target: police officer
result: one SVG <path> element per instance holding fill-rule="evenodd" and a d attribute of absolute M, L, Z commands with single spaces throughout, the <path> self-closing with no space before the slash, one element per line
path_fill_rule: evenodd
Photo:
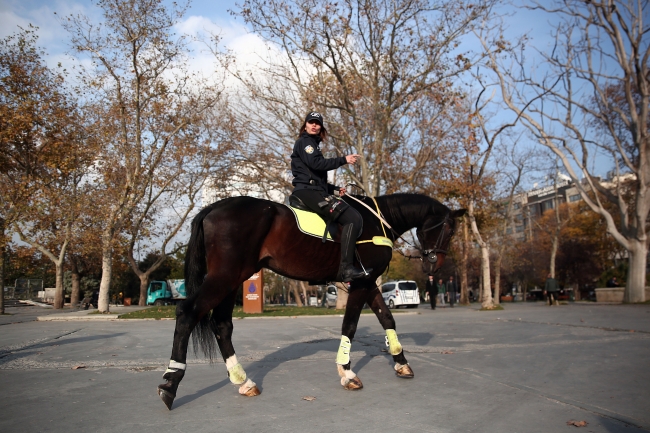
<path fill-rule="evenodd" d="M 338 281 L 349 282 L 355 279 L 364 277 L 373 270 L 368 268 L 367 274 L 353 265 L 356 239 L 360 236 L 362 228 L 362 219 L 360 214 L 354 209 L 341 200 L 332 199 L 331 194 L 342 196 L 346 193 L 345 188 L 332 185 L 327 182 L 327 172 L 338 168 L 346 164 L 355 164 L 360 156 L 356 154 L 351 154 L 344 157 L 325 158 L 319 147 L 320 142 L 327 138 L 327 132 L 323 124 L 323 116 L 317 112 L 310 112 L 306 117 L 304 122 L 300 129 L 299 137 L 295 143 L 291 157 L 291 168 L 294 178 L 292 182 L 294 186 L 293 195 L 298 197 L 307 207 L 322 217 L 326 222 L 335 221 L 342 225 L 341 244 L 341 261 L 337 278 Z"/>

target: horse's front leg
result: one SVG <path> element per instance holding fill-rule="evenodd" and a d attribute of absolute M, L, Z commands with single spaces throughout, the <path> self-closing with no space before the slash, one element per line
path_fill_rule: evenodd
<path fill-rule="evenodd" d="M 215 335 L 219 349 L 225 362 L 230 380 L 233 384 L 239 386 L 239 394 L 251 397 L 260 395 L 260 390 L 252 380 L 248 378 L 242 366 L 237 359 L 232 341 L 233 326 L 232 319 L 232 314 L 235 302 L 236 290 L 229 294 L 227 298 L 214 309 L 211 318 Z"/>
<path fill-rule="evenodd" d="M 338 373 L 341 378 L 341 383 L 346 390 L 355 390 L 363 388 L 363 384 L 356 374 L 351 369 L 350 353 L 351 349 L 351 341 L 354 337 L 357 327 L 362 308 L 366 301 L 366 288 L 357 288 L 354 290 L 350 290 L 343 322 L 341 340 L 336 359 Z"/>
<path fill-rule="evenodd" d="M 369 291 L 368 296 L 366 301 L 375 314 L 386 333 L 386 339 L 390 354 L 392 355 L 395 362 L 394 368 L 397 376 L 401 378 L 414 378 L 414 373 L 404 355 L 402 347 L 397 337 L 395 320 L 392 314 L 386 305 L 379 288 Z"/>

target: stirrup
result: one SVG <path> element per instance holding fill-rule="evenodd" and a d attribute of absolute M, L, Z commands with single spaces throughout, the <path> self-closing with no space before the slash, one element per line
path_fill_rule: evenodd
<path fill-rule="evenodd" d="M 343 269 L 339 271 L 338 277 L 337 279 L 343 282 L 350 282 L 355 279 L 366 278 L 369 276 L 372 269 L 365 270 L 360 270 L 352 265 L 346 265 Z"/>

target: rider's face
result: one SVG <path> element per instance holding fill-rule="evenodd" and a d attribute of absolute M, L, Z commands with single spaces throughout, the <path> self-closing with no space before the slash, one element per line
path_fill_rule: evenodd
<path fill-rule="evenodd" d="M 313 120 L 309 120 L 311 121 L 307 122 L 305 127 L 308 134 L 312 135 L 316 135 L 320 134 L 321 126 L 317 121 Z"/>

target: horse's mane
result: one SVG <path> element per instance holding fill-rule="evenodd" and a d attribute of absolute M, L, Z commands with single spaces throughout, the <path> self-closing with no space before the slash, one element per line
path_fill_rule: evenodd
<path fill-rule="evenodd" d="M 423 221 L 427 215 L 443 215 L 449 212 L 449 208 L 435 199 L 421 194 L 405 193 L 394 194 L 377 197 L 378 201 L 383 204 L 388 214 L 387 217 L 392 221 L 395 226 L 406 230 L 413 227 L 414 222 Z"/>

